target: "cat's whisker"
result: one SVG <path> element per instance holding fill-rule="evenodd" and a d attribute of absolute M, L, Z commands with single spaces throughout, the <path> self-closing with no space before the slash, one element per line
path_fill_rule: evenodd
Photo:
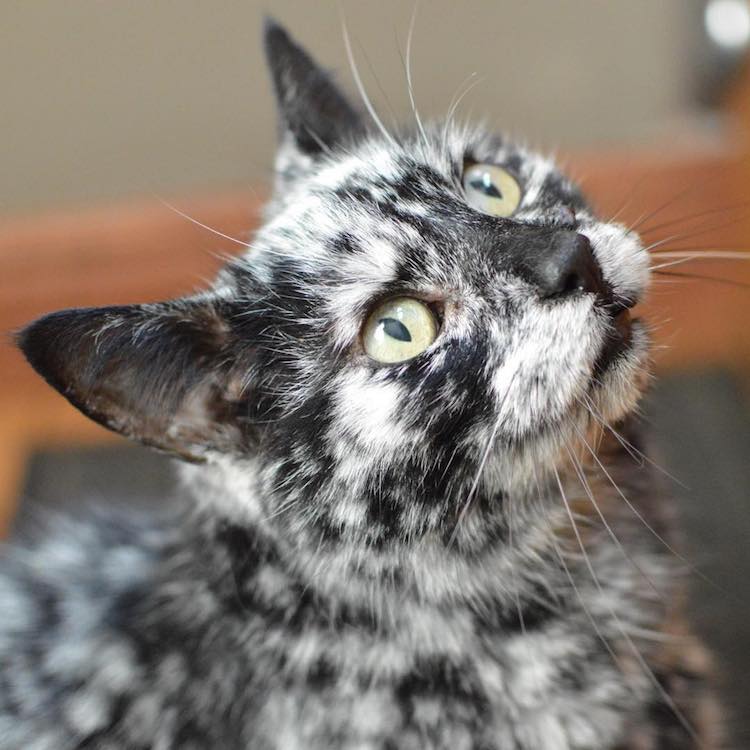
<path fill-rule="evenodd" d="M 714 250 L 706 249 L 708 250 L 687 251 L 671 250 L 652 253 L 654 256 L 660 260 L 664 258 L 675 258 L 676 260 L 650 267 L 653 270 L 683 264 L 687 262 L 706 260 L 720 260 L 743 261 L 750 260 L 750 252 Z"/>
<path fill-rule="evenodd" d="M 224 233 L 212 227 L 201 222 L 182 211 L 161 197 L 156 195 L 157 200 L 178 215 L 192 223 L 216 235 L 243 247 L 244 249 L 248 250 L 248 243 Z"/>
<path fill-rule="evenodd" d="M 473 81 L 470 80 L 478 75 L 474 71 L 460 84 L 454 99 L 449 108 L 443 128 L 442 147 L 442 151 L 446 153 L 448 134 L 454 123 L 454 118 L 458 108 L 465 97 L 477 86 L 483 81 L 483 77 L 478 77 Z M 457 94 L 463 87 L 463 93 Z"/>
<path fill-rule="evenodd" d="M 360 54 L 364 59 L 368 70 L 387 108 L 392 127 L 394 131 L 398 131 L 398 118 L 393 106 L 391 100 L 382 84 L 373 64 L 365 49 L 360 46 Z M 353 156 L 353 151 L 346 149 L 341 149 L 346 153 Z"/>
<path fill-rule="evenodd" d="M 615 481 L 598 456 L 586 440 L 582 437 L 582 443 L 586 448 L 601 471 L 612 486 L 615 491 L 634 515 L 654 537 L 658 541 L 664 546 L 667 551 L 685 565 L 687 569 L 724 595 L 735 597 L 727 590 L 722 587 L 705 574 L 678 551 L 655 529 L 632 502 L 627 497 Z"/>
<path fill-rule="evenodd" d="M 700 189 L 705 191 L 706 187 L 711 185 L 724 178 L 724 174 L 720 172 L 708 179 L 700 182 L 692 182 L 685 188 L 674 195 L 651 211 L 640 217 L 632 227 L 632 231 L 637 231 L 646 222 L 674 204 L 681 199 Z"/>
<path fill-rule="evenodd" d="M 666 279 L 658 278 L 651 281 L 652 284 L 657 285 L 657 283 L 660 287 L 659 289 L 654 291 L 662 292 L 669 291 L 673 293 L 674 289 L 665 290 L 663 287 L 665 286 L 669 287 L 686 283 L 691 279 Z"/>
<path fill-rule="evenodd" d="M 653 274 L 674 277 L 684 280 L 699 280 L 742 288 L 750 288 L 750 284 L 748 283 L 732 279 L 701 274 L 673 271 L 653 270 Z"/>
<path fill-rule="evenodd" d="M 651 681 L 664 702 L 671 710 L 674 716 L 699 747 L 704 747 L 703 743 L 695 730 L 658 679 L 633 641 L 622 625 L 619 617 L 612 606 L 608 604 L 606 606 L 616 627 L 632 651 L 644 672 Z M 562 500 L 576 539 L 582 553 L 584 562 L 595 585 L 600 594 L 604 598 L 604 590 L 594 570 L 590 557 L 587 552 L 566 495 L 558 471 L 554 469 L 555 476 Z"/>
<path fill-rule="evenodd" d="M 520 599 L 520 590 L 517 570 L 515 565 L 511 565 L 511 584 L 513 591 L 515 604 L 522 634 L 526 636 L 526 627 Z M 513 524 L 514 515 L 513 500 L 508 503 L 507 519 L 508 531 L 508 544 L 511 557 L 514 553 Z M 509 476 L 509 482 L 512 487 L 512 476 Z"/>
<path fill-rule="evenodd" d="M 697 244 L 695 245 L 680 245 L 668 246 L 662 249 L 656 250 L 652 253 L 655 256 L 661 256 L 670 253 L 686 253 L 723 252 L 736 253 L 750 256 L 750 247 L 733 245 L 729 246 L 714 244 Z"/>
<path fill-rule="evenodd" d="M 617 441 L 638 465 L 642 466 L 647 463 L 662 474 L 677 484 L 684 489 L 688 489 L 685 484 L 663 467 L 657 463 L 650 457 L 641 451 L 629 441 L 617 430 L 603 418 L 590 397 L 586 394 L 582 394 L 584 403 L 582 404 L 601 426 L 604 429 L 610 432 Z"/>
<path fill-rule="evenodd" d="M 659 590 L 654 582 L 626 549 L 610 525 L 596 500 L 589 483 L 585 476 L 584 468 L 567 445 L 566 452 L 567 452 L 574 470 L 591 504 L 596 512 L 609 536 L 626 559 L 647 583 L 660 600 L 664 600 L 664 594 Z M 581 434 L 578 428 L 574 428 L 579 435 L 581 438 Z"/>
<path fill-rule="evenodd" d="M 556 533 L 551 524 L 547 521 L 547 527 L 550 541 L 562 568 L 579 603 L 595 634 L 610 656 L 615 666 L 625 678 L 626 676 L 622 669 L 618 658 L 608 640 L 604 635 L 579 588 L 571 571 L 565 559 L 565 555 L 560 546 Z"/>
<path fill-rule="evenodd" d="M 446 123 L 446 126 L 451 123 L 452 117 L 455 112 L 457 107 L 460 103 L 461 99 L 465 96 L 470 87 L 474 85 L 482 79 L 477 77 L 478 73 L 474 70 L 459 84 L 449 104 L 445 119 Z M 472 81 L 473 78 L 477 80 Z"/>
<path fill-rule="evenodd" d="M 415 0 L 414 7 L 412 13 L 407 37 L 405 66 L 408 92 L 411 107 L 423 142 L 426 149 L 428 146 L 428 141 L 415 101 L 411 71 L 411 52 L 418 7 L 418 0 Z"/>
<path fill-rule="evenodd" d="M 697 260 L 713 260 L 714 258 L 706 257 L 708 258 L 684 257 L 680 257 L 679 259 L 650 266 L 649 269 L 652 272 L 656 272 L 664 269 L 683 265 L 689 262 L 693 262 Z"/>
<path fill-rule="evenodd" d="M 631 635 L 644 640 L 649 640 L 656 643 L 671 644 L 682 641 L 689 642 L 689 637 L 683 635 L 658 631 L 640 627 L 630 624 L 623 624 L 624 629 Z"/>
<path fill-rule="evenodd" d="M 281 504 L 274 512 L 259 518 L 259 522 L 266 522 L 284 514 L 286 512 L 293 507 L 299 503 L 298 498 L 295 497 L 291 500 Z"/>
<path fill-rule="evenodd" d="M 744 201 L 726 206 L 716 207 L 695 213 L 671 219 L 649 227 L 644 227 L 640 229 L 639 234 L 644 235 L 664 229 L 668 228 L 676 224 L 684 224 L 692 222 L 696 219 L 717 214 L 725 213 L 734 210 L 750 207 L 750 201 Z"/>
<path fill-rule="evenodd" d="M 711 224 L 707 226 L 698 226 L 676 235 L 671 235 L 667 238 L 651 244 L 646 249 L 654 248 L 666 244 L 666 242 L 674 240 L 680 241 L 687 240 L 702 236 L 712 232 L 716 232 L 734 226 L 747 218 L 747 214 L 722 222 Z M 670 249 L 680 249 L 675 247 Z"/>
<path fill-rule="evenodd" d="M 635 195 L 638 190 L 648 179 L 648 175 L 641 175 L 640 177 L 633 185 L 630 189 L 626 198 L 623 202 L 618 210 L 608 219 L 608 223 L 615 223 L 621 214 L 631 205 Z M 635 231 L 631 229 L 630 231 Z"/>
<path fill-rule="evenodd" d="M 332 150 L 319 135 L 308 126 L 307 128 L 307 132 L 312 138 L 321 150 L 324 153 L 330 156 L 333 153 Z"/>
<path fill-rule="evenodd" d="M 654 249 L 674 240 L 678 240 L 684 237 L 681 235 L 677 234 L 675 235 L 671 235 L 667 237 L 660 240 L 654 242 L 648 245 L 643 248 L 645 252 L 651 253 Z"/>
<path fill-rule="evenodd" d="M 616 666 L 620 669 L 617 657 L 612 648 L 600 629 L 576 583 L 568 565 L 565 560 L 565 556 L 550 526 L 552 544 L 560 563 L 585 615 L 589 621 L 595 633 L 608 652 Z"/>
<path fill-rule="evenodd" d="M 460 526 L 468 511 L 477 489 L 485 467 L 495 443 L 497 435 L 503 416 L 503 409 L 515 382 L 516 377 L 518 373 L 518 368 L 512 374 L 506 390 L 497 408 L 498 413 L 484 450 L 478 467 L 466 498 L 462 504 L 454 528 L 447 545 L 449 549 L 456 540 Z"/>
<path fill-rule="evenodd" d="M 341 23 L 343 38 L 349 65 L 357 88 L 361 98 L 367 110 L 375 124 L 392 147 L 397 148 L 399 147 L 396 140 L 386 128 L 374 107 L 366 91 L 354 56 L 345 18 L 341 9 Z"/>

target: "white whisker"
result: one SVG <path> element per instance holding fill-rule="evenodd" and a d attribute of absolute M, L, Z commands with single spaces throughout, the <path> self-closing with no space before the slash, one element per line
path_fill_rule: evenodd
<path fill-rule="evenodd" d="M 660 259 L 665 258 L 673 258 L 677 259 L 665 263 L 661 263 L 651 267 L 652 271 L 675 266 L 682 265 L 688 262 L 692 262 L 704 260 L 721 260 L 744 261 L 750 260 L 750 253 L 746 253 L 738 251 L 695 251 L 687 252 L 670 251 L 664 252 L 654 253 L 654 256 Z"/>
<path fill-rule="evenodd" d="M 351 43 L 344 16 L 341 10 L 342 33 L 348 60 L 358 91 L 367 110 L 373 120 L 385 138 L 394 148 L 398 148 L 397 142 L 385 127 L 373 105 L 367 93 L 361 78 L 352 49 Z"/>
<path fill-rule="evenodd" d="M 654 242 L 644 247 L 644 252 L 651 252 L 652 250 L 669 242 L 685 238 L 684 235 L 675 234 Z"/>
<path fill-rule="evenodd" d="M 470 80 L 478 74 L 474 71 L 460 84 L 452 103 L 449 108 L 443 127 L 442 148 L 444 153 L 446 148 L 448 133 L 452 125 L 455 114 L 463 99 L 478 85 L 482 82 L 483 78 L 479 77 L 472 81 Z M 464 87 L 463 92 L 459 94 Z"/>
<path fill-rule="evenodd" d="M 408 93 L 412 109 L 423 141 L 427 148 L 428 141 L 414 98 L 411 70 L 411 50 L 418 7 L 418 0 L 416 0 L 413 10 L 407 37 L 406 56 L 406 64 L 405 62 Z"/>
<path fill-rule="evenodd" d="M 584 443 L 592 457 L 620 497 L 637 518 L 656 539 L 674 556 L 679 560 L 693 573 L 720 592 L 735 599 L 740 600 L 728 591 L 720 586 L 705 574 L 674 548 L 648 521 L 643 515 L 627 497 L 620 488 L 607 470 L 603 463 L 587 443 Z"/>
<path fill-rule="evenodd" d="M 587 496 L 611 539 L 626 559 L 648 584 L 657 596 L 661 599 L 663 598 L 663 593 L 659 591 L 656 585 L 626 549 L 610 525 L 595 498 L 582 466 L 576 459 L 570 450 L 566 445 L 566 450 L 570 459 L 575 472 Z M 584 439 L 579 431 L 579 438 Z"/>
<path fill-rule="evenodd" d="M 515 565 L 511 565 L 511 582 L 514 595 L 515 604 L 518 616 L 522 634 L 526 635 L 526 628 L 520 600 L 520 592 L 518 574 Z M 514 508 L 514 502 L 510 497 L 507 504 L 508 520 L 508 546 L 512 556 L 514 552 L 513 528 Z M 509 483 L 512 487 L 512 476 L 509 476 Z"/>
<path fill-rule="evenodd" d="M 185 213 L 174 206 L 161 197 L 157 195 L 155 197 L 165 206 L 180 216 L 194 224 L 214 234 L 248 249 L 248 243 L 228 235 L 201 222 Z"/>
<path fill-rule="evenodd" d="M 725 213 L 729 211 L 741 208 L 746 208 L 750 207 L 750 201 L 743 201 L 727 206 L 717 207 L 685 216 L 678 217 L 647 228 L 641 229 L 641 234 L 651 233 L 663 229 L 667 228 L 676 224 L 685 224 L 694 221 L 695 219 L 719 213 Z"/>
<path fill-rule="evenodd" d="M 604 635 L 589 608 L 567 564 L 551 524 L 547 521 L 550 540 L 560 563 L 575 595 L 578 600 L 585 615 L 589 621 L 596 635 L 607 651 L 612 659 L 615 666 L 619 669 L 624 678 L 626 678 L 619 665 L 619 661 L 609 642 Z M 540 492 L 538 477 L 535 470 L 535 480 L 538 492 Z"/>
<path fill-rule="evenodd" d="M 703 744 L 695 731 L 684 715 L 658 679 L 633 641 L 622 625 L 619 617 L 610 604 L 606 605 L 615 625 L 630 648 L 647 677 L 651 680 L 655 688 L 682 726 L 699 746 L 703 748 Z M 600 594 L 604 598 L 604 591 L 592 565 L 590 557 L 587 552 L 561 482 L 559 474 L 555 468 L 554 472 L 567 515 L 572 525 L 572 529 L 582 553 L 584 562 L 595 585 Z"/>
<path fill-rule="evenodd" d="M 462 505 L 455 526 L 448 543 L 449 549 L 457 537 L 460 525 L 465 517 L 478 486 L 481 477 L 494 445 L 498 430 L 503 417 L 503 408 L 514 384 L 518 369 L 516 369 L 511 376 L 508 386 L 498 407 L 498 414 L 482 455 L 479 465 L 465 501 Z"/>
<path fill-rule="evenodd" d="M 599 423 L 603 428 L 609 431 L 636 463 L 641 466 L 645 463 L 647 463 L 666 477 L 684 489 L 688 489 L 684 483 L 636 447 L 603 418 L 590 398 L 585 394 L 583 394 L 584 406 L 588 411 Z"/>

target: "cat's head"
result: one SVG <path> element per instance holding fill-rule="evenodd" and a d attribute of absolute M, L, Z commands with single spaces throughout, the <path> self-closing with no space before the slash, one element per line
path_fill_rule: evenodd
<path fill-rule="evenodd" d="M 544 476 L 591 420 L 618 420 L 634 408 L 643 383 L 648 351 L 645 329 L 627 311 L 642 296 L 648 279 L 648 259 L 638 237 L 621 226 L 597 220 L 578 190 L 550 160 L 483 131 L 441 122 L 390 133 L 359 114 L 323 71 L 277 26 L 268 24 L 264 38 L 280 110 L 281 137 L 274 194 L 264 223 L 245 253 L 224 267 L 211 291 L 162 304 L 65 311 L 42 318 L 20 334 L 20 345 L 33 366 L 83 412 L 106 426 L 145 443 L 189 459 L 233 467 L 237 505 L 245 502 L 235 480 L 247 471 L 247 503 L 290 523 L 318 525 L 334 535 L 348 529 L 371 541 L 452 529 L 468 492 L 487 513 L 501 512 L 503 492 Z"/>

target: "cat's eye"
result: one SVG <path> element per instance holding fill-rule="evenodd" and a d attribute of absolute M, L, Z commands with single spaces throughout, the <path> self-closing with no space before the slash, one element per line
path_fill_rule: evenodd
<path fill-rule="evenodd" d="M 521 189 L 515 178 L 507 171 L 499 166 L 479 163 L 467 165 L 464 171 L 463 178 L 463 186 L 467 201 L 473 208 L 490 215 L 501 217 L 509 217 L 515 212 L 521 202 Z"/>
<path fill-rule="evenodd" d="M 363 332 L 363 341 L 365 352 L 373 359 L 382 363 L 397 363 L 411 359 L 427 349 L 437 336 L 438 328 L 435 316 L 428 306 L 417 299 L 406 297 L 398 297 L 383 302 L 370 314 Z"/>

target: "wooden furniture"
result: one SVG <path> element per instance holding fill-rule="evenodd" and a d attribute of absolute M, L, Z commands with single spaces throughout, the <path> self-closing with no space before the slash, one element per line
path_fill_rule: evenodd
<path fill-rule="evenodd" d="M 0 330 L 8 334 L 45 312 L 67 307 L 151 301 L 187 293 L 206 284 L 221 263 L 221 256 L 238 251 L 236 243 L 197 225 L 194 220 L 232 238 L 247 239 L 258 220 L 263 195 L 249 191 L 173 200 L 173 204 L 194 222 L 155 199 L 108 207 L 0 222 Z M 632 153 L 578 154 L 566 160 L 605 217 L 616 213 L 622 223 L 639 225 L 649 244 L 677 235 L 659 247 L 743 248 L 750 245 L 750 212 L 748 144 L 740 137 L 719 143 L 700 139 Z M 679 277 L 659 277 L 642 311 L 655 325 L 657 370 L 718 365 L 747 375 L 750 371 L 750 263 L 703 262 L 667 269 L 734 279 L 739 285 Z M 13 512 L 27 456 L 37 446 L 87 444 L 118 439 L 80 415 L 30 370 L 6 334 L 0 344 L 0 535 Z"/>

